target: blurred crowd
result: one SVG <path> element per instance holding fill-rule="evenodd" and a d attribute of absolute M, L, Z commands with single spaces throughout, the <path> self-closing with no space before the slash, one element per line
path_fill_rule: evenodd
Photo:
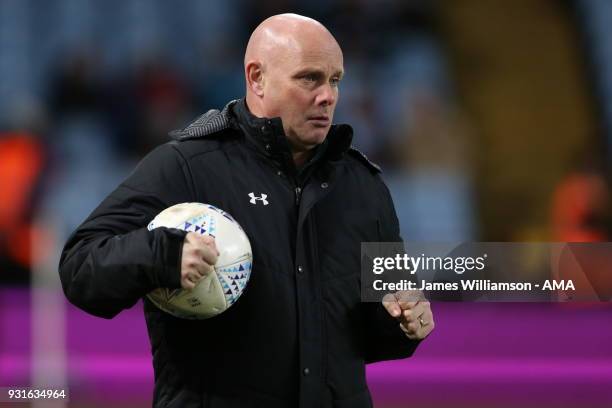
<path fill-rule="evenodd" d="M 453 94 L 443 56 L 436 38 L 432 2 L 383 0 L 375 1 L 274 1 L 252 2 L 236 0 L 227 2 L 197 1 L 174 2 L 133 0 L 100 2 L 67 0 L 55 2 L 2 2 L 0 23 L 4 23 L 0 48 L 3 100 L 0 104 L 0 173 L 2 180 L 0 216 L 2 281 L 22 281 L 31 262 L 29 252 L 31 240 L 40 240 L 39 218 L 53 225 L 55 238 L 62 241 L 69 233 L 150 149 L 168 140 L 167 133 L 204 111 L 244 95 L 242 55 L 251 30 L 267 16 L 292 10 L 320 20 L 332 31 L 344 48 L 346 75 L 335 120 L 352 124 L 355 129 L 355 145 L 388 171 L 393 190 L 407 205 L 398 205 L 400 216 L 413 237 L 450 233 L 458 237 L 470 234 L 469 213 L 453 214 L 435 218 L 439 224 L 425 228 L 414 223 L 433 211 L 445 212 L 445 201 L 454 195 L 466 201 L 468 184 L 461 172 L 466 170 L 459 120 L 452 104 Z M 449 146 L 440 156 L 438 146 Z M 460 211 L 469 212 L 467 203 Z"/>
<path fill-rule="evenodd" d="M 268 15 L 291 11 L 317 18 L 333 32 L 344 50 L 346 76 L 341 85 L 336 121 L 351 124 L 355 130 L 354 145 L 384 168 L 384 177 L 392 190 L 404 237 L 411 240 L 458 241 L 478 238 L 471 160 L 474 154 L 471 124 L 460 110 L 442 44 L 437 35 L 435 12 L 438 1 L 414 0 L 263 1 L 234 0 L 222 1 L 106 0 L 65 0 L 49 2 L 38 0 L 3 0 L 0 4 L 0 208 L 0 282 L 25 282 L 32 263 L 32 243 L 50 239 L 61 242 L 150 149 L 168 140 L 167 132 L 184 124 L 202 112 L 244 95 L 242 57 L 251 30 Z"/>

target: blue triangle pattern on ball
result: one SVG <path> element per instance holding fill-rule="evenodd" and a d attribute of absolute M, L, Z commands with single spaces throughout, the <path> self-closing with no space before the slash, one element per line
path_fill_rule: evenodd
<path fill-rule="evenodd" d="M 250 275 L 251 269 L 251 262 L 248 261 L 226 266 L 222 268 L 217 269 L 217 272 L 221 274 L 231 282 L 238 282 L 241 287 L 244 287 Z"/>
<path fill-rule="evenodd" d="M 221 277 L 223 276 L 218 275 L 219 279 L 219 281 L 221 285 L 224 290 L 229 288 L 229 286 L 227 282 Z"/>

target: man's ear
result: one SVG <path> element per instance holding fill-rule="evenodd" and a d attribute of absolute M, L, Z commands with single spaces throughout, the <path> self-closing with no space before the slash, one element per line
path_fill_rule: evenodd
<path fill-rule="evenodd" d="M 247 85 L 252 92 L 256 95 L 262 97 L 264 93 L 264 78 L 263 67 L 260 61 L 251 61 L 245 66 L 245 70 Z"/>

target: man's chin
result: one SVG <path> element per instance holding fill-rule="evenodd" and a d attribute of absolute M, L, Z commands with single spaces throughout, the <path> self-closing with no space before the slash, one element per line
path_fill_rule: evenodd
<path fill-rule="evenodd" d="M 323 143 L 326 138 L 330 128 L 329 126 L 325 127 L 319 127 L 314 129 L 310 131 L 309 135 L 305 138 L 305 142 L 308 142 L 309 144 L 316 145 Z"/>
<path fill-rule="evenodd" d="M 290 143 L 294 151 L 296 150 L 305 151 L 312 149 L 324 142 L 327 136 L 330 127 L 320 127 L 322 128 L 309 129 L 308 132 L 304 132 L 304 134 L 290 138 Z"/>

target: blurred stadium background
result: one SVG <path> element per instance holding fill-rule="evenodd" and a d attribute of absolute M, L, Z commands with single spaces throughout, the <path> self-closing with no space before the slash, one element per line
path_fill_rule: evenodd
<path fill-rule="evenodd" d="M 382 166 L 394 198 L 404 238 L 413 241 L 611 241 L 610 182 L 612 139 L 612 2 L 605 0 L 336 0 L 183 1 L 143 0 L 0 0 L 0 386 L 68 387 L 71 407 L 149 406 L 152 389 L 152 366 L 140 305 L 110 321 L 89 317 L 64 301 L 57 275 L 58 254 L 67 236 L 151 148 L 167 140 L 166 133 L 204 111 L 244 95 L 242 55 L 251 30 L 268 15 L 291 11 L 317 18 L 333 31 L 344 49 L 346 73 L 335 121 L 352 123 L 356 133 L 354 144 Z M 440 304 L 434 304 L 438 327 L 411 360 L 373 365 L 368 373 L 376 407 L 612 407 L 612 309 L 608 303 L 572 305 L 538 304 Z"/>

